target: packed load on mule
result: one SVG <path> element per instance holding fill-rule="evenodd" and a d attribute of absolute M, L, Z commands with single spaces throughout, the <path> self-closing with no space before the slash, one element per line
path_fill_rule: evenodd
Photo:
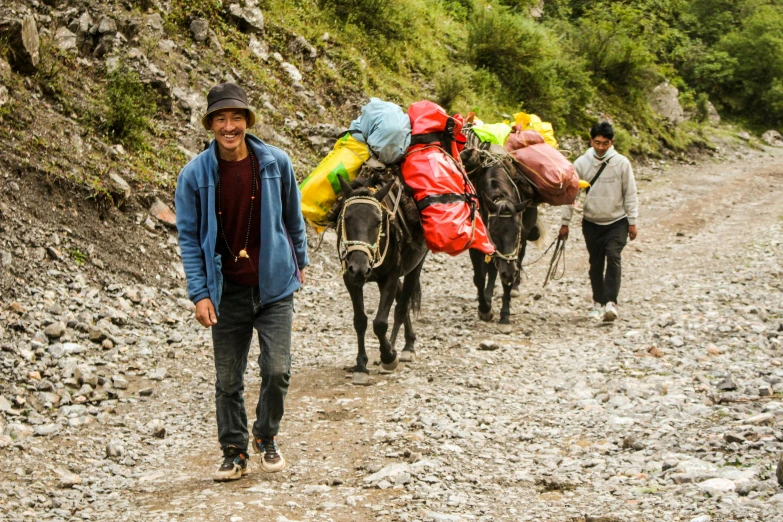
<path fill-rule="evenodd" d="M 300 185 L 302 193 L 302 213 L 309 223 L 320 233 L 329 225 L 328 215 L 341 191 L 338 175 L 351 183 L 356 177 L 362 165 L 372 156 L 384 164 L 389 165 L 399 162 L 403 157 L 410 143 L 411 126 L 408 116 L 395 104 L 371 97 L 371 101 L 362 108 L 360 117 L 353 121 L 348 130 L 339 137 L 333 149 Z"/>
<path fill-rule="evenodd" d="M 410 105 L 408 112 L 412 127 L 411 145 L 401 165 L 400 169 L 405 185 L 411 189 L 419 209 L 426 242 L 430 251 L 456 255 L 470 249 L 476 249 L 488 255 L 494 253 L 495 249 L 488 237 L 484 223 L 478 211 L 479 202 L 475 190 L 466 173 L 458 154 L 464 147 L 467 138 L 462 134 L 463 120 L 460 115 L 449 116 L 444 109 L 432 102 L 424 100 Z"/>
<path fill-rule="evenodd" d="M 538 131 L 527 130 L 510 134 L 505 144 L 505 148 L 514 160 L 518 168 L 524 175 L 536 188 L 540 201 L 556 206 L 573 204 L 580 188 L 579 178 L 572 164 L 554 147 L 545 142 L 544 138 Z"/>
<path fill-rule="evenodd" d="M 387 166 L 394 166 L 404 185 L 411 193 L 418 206 L 428 248 L 433 252 L 443 252 L 456 255 L 470 248 L 476 248 L 490 255 L 495 249 L 487 238 L 485 226 L 477 210 L 478 204 L 474 189 L 459 158 L 459 151 L 465 146 L 466 136 L 461 132 L 463 123 L 461 115 L 449 116 L 437 103 L 421 101 L 411 105 L 407 115 L 395 104 L 373 98 L 362 109 L 361 116 L 352 122 L 348 131 L 340 137 L 334 149 L 301 185 L 303 214 L 319 233 L 327 226 L 336 224 L 330 221 L 330 212 L 341 192 L 340 177 L 350 182 L 354 180 L 363 163 L 372 157 Z"/>

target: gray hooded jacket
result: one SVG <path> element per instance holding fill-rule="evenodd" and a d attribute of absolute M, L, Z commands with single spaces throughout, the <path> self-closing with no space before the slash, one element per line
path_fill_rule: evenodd
<path fill-rule="evenodd" d="M 635 225 L 638 214 L 637 192 L 632 168 L 628 159 L 617 152 L 612 146 L 601 160 L 596 158 L 592 147 L 574 162 L 575 169 L 581 180 L 592 181 L 603 162 L 609 162 L 596 183 L 585 197 L 584 202 L 584 219 L 593 223 L 601 225 L 607 225 L 627 217 L 630 225 Z M 575 208 L 571 205 L 562 207 L 562 225 L 569 225 Z"/>

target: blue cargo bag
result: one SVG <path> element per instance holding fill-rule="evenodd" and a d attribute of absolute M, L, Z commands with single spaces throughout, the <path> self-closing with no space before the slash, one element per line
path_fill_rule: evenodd
<path fill-rule="evenodd" d="M 352 122 L 349 128 L 355 139 L 366 142 L 376 159 L 387 165 L 392 165 L 402 160 L 410 144 L 411 136 L 411 124 L 409 118 L 398 105 L 375 98 L 371 98 L 369 103 L 362 107 L 360 116 Z M 355 131 L 361 132 L 360 136 Z"/>

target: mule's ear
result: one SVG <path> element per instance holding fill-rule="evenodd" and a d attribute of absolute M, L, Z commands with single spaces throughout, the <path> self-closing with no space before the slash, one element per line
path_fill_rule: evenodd
<path fill-rule="evenodd" d="M 497 213 L 498 209 L 497 204 L 496 206 L 495 202 L 490 199 L 486 198 L 481 198 L 484 203 L 487 209 L 490 213 Z"/>
<path fill-rule="evenodd" d="M 479 162 L 478 153 L 476 149 L 470 148 L 465 148 L 460 154 L 460 158 L 465 168 L 469 170 L 473 170 L 477 166 Z"/>
<path fill-rule="evenodd" d="M 530 205 L 531 201 L 532 200 L 526 200 L 521 203 L 517 204 L 516 204 L 514 208 L 516 213 L 520 213 L 524 211 Z"/>
<path fill-rule="evenodd" d="M 393 179 L 380 189 L 373 194 L 373 197 L 380 202 L 386 197 L 394 184 L 395 180 Z"/>
<path fill-rule="evenodd" d="M 350 183 L 342 176 L 338 175 L 338 179 L 344 196 L 346 199 L 349 198 L 353 190 Z"/>

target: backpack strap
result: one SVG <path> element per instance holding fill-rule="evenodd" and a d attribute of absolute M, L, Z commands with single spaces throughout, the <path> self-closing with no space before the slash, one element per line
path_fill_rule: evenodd
<path fill-rule="evenodd" d="M 586 188 L 586 190 L 585 194 L 588 195 L 590 190 L 597 181 L 608 164 L 609 163 L 609 159 L 607 159 L 600 167 L 598 171 L 595 176 L 594 176 L 590 182 L 590 186 Z"/>

